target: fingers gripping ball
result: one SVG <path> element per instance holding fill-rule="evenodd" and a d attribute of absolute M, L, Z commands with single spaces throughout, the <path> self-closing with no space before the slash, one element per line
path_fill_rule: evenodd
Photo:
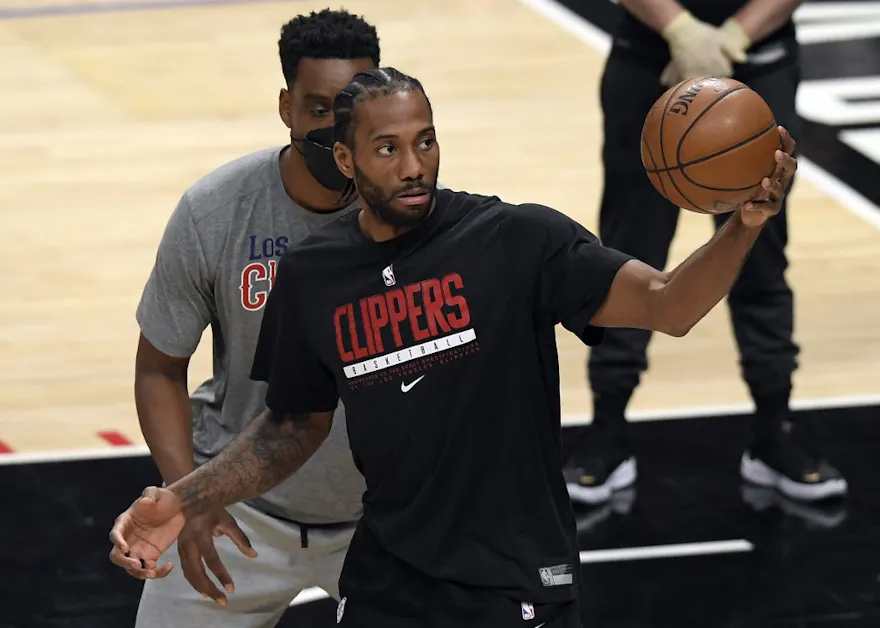
<path fill-rule="evenodd" d="M 772 110 L 759 95 L 744 84 L 733 79 L 716 77 L 702 77 L 682 82 L 666 91 L 655 103 L 646 117 L 642 131 L 641 152 L 642 162 L 652 183 L 659 193 L 675 205 L 694 212 L 714 214 L 730 212 L 760 192 L 762 179 L 771 175 L 775 168 L 774 153 L 781 146 Z"/>

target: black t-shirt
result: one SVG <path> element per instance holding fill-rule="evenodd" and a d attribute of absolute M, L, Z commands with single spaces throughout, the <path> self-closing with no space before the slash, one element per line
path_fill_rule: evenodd
<path fill-rule="evenodd" d="M 558 322 L 591 345 L 601 340 L 602 331 L 588 324 L 603 302 L 617 271 L 630 257 L 600 245 L 595 236 L 563 214 L 538 204 L 510 205 L 493 198 L 438 189 L 434 211 L 418 227 L 394 240 L 378 243 L 364 237 L 354 213 L 329 224 L 286 253 L 280 261 L 253 370 L 257 377 L 268 375 L 267 405 L 276 413 L 330 412 L 343 399 L 353 457 L 366 482 L 363 522 L 387 552 L 432 578 L 498 591 L 516 599 L 546 604 L 576 597 L 579 569 L 574 520 L 561 469 L 559 379 L 554 327 Z"/>
<path fill-rule="evenodd" d="M 664 66 L 670 60 L 668 45 L 661 35 L 636 18 L 621 5 L 619 22 L 614 33 L 614 42 L 616 47 L 649 57 L 656 63 Z M 770 65 L 792 57 L 796 48 L 795 26 L 790 18 L 784 25 L 760 41 L 754 42 L 748 53 L 754 65 Z M 679 0 L 680 4 L 697 18 L 715 26 L 719 26 L 745 6 L 749 0 Z"/>

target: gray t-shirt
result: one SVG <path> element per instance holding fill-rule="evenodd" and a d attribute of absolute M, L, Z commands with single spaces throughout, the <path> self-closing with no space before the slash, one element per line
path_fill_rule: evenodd
<path fill-rule="evenodd" d="M 331 214 L 314 213 L 295 204 L 284 190 L 280 169 L 280 147 L 241 157 L 204 176 L 184 193 L 169 221 L 161 241 L 154 266 L 137 309 L 137 319 L 144 336 L 159 350 L 174 357 L 189 357 L 195 352 L 205 327 L 211 325 L 213 336 L 213 376 L 192 394 L 194 448 L 199 465 L 218 453 L 253 419 L 265 409 L 266 386 L 249 378 L 265 302 L 280 258 L 287 246 L 295 246 L 315 229 L 357 208 L 357 203 Z M 319 450 L 298 472 L 251 504 L 261 510 L 299 522 L 316 524 L 356 521 L 362 513 L 363 478 L 354 465 L 349 447 L 343 409 L 338 407 L 330 435 Z"/>

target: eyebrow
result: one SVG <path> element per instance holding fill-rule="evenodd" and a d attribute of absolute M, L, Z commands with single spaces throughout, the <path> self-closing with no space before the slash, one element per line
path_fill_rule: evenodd
<path fill-rule="evenodd" d="M 304 94 L 303 98 L 309 100 L 321 101 L 328 102 L 333 99 L 325 95 L 312 92 L 308 93 Z"/>
<path fill-rule="evenodd" d="M 395 139 L 399 136 L 395 134 L 382 134 L 373 137 L 371 141 L 375 142 L 376 141 L 382 140 Z M 429 132 L 435 132 L 435 128 L 433 125 L 429 125 L 418 132 L 417 135 L 422 135 Z"/>

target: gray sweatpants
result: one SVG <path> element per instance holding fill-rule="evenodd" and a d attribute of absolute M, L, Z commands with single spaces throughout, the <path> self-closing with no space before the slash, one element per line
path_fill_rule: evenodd
<path fill-rule="evenodd" d="M 299 526 L 273 518 L 245 504 L 237 504 L 227 508 L 250 540 L 258 555 L 254 560 L 244 556 L 227 537 L 215 537 L 215 546 L 235 585 L 235 593 L 228 595 L 228 605 L 224 608 L 213 601 L 202 597 L 183 576 L 176 544 L 166 552 L 160 562 L 172 562 L 175 566 L 165 579 L 146 580 L 137 615 L 136 628 L 271 628 L 275 626 L 293 599 L 306 587 L 319 587 L 338 600 L 338 580 L 355 527 L 329 530 L 308 527 L 308 548 L 302 548 Z M 219 587 L 212 573 L 205 569 Z"/>

